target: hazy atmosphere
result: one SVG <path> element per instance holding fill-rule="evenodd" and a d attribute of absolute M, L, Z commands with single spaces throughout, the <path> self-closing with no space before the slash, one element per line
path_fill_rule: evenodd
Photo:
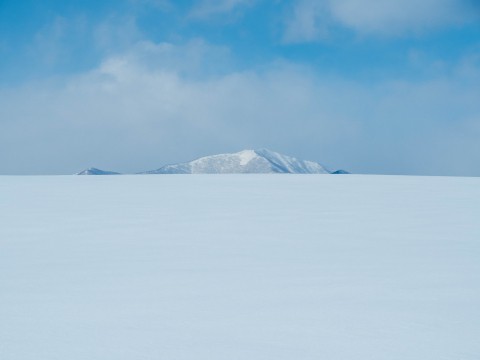
<path fill-rule="evenodd" d="M 474 0 L 362 0 L 298 0 L 292 1 L 236 0 L 173 1 L 151 0 L 62 1 L 48 0 L 1 0 L 0 5 L 0 174 L 70 174 L 91 166 L 123 172 L 143 171 L 209 154 L 259 148 L 266 148 L 358 173 L 480 176 L 480 4 Z"/>

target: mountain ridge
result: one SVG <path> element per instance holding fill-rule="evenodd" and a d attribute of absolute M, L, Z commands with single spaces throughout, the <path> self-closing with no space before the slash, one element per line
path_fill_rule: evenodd
<path fill-rule="evenodd" d="M 138 173 L 147 175 L 150 174 L 348 174 L 348 172 L 341 170 L 331 171 L 316 161 L 302 160 L 263 148 L 254 150 L 248 149 L 233 153 L 225 153 L 206 156 L 202 157 L 186 162 L 165 165 L 157 169 Z M 79 173 L 76 175 L 108 175 L 119 174 L 109 171 L 105 171 L 94 168 L 90 168 Z"/>

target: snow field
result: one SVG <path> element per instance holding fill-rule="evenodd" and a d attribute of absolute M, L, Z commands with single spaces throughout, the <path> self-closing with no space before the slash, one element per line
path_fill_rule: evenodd
<path fill-rule="evenodd" d="M 401 360 L 480 359 L 480 178 L 463 178 L 390 176 L 273 175 L 154 175 L 148 176 L 91 176 L 0 177 L 0 360 L 116 360 L 125 359 L 212 360 L 309 359 Z"/>

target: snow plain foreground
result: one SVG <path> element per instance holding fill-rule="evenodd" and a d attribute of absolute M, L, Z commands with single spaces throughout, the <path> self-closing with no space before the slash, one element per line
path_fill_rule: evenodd
<path fill-rule="evenodd" d="M 480 178 L 301 175 L 154 175 L 94 177 L 0 177 L 0 360 L 118 360 L 122 359 L 211 360 L 307 359 L 403 360 L 480 359 Z"/>

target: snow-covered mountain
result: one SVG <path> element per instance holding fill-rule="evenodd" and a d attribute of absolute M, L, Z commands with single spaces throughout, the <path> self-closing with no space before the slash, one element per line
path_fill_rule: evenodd
<path fill-rule="evenodd" d="M 316 162 L 296 159 L 296 158 L 265 149 L 260 149 L 256 150 L 245 150 L 235 153 L 220 154 L 202 157 L 190 162 L 166 165 L 156 170 L 139 173 L 142 174 L 227 174 L 244 173 L 257 174 L 279 173 L 302 174 L 348 174 L 348 172 L 341 170 L 331 171 L 320 164 Z M 95 168 L 89 168 L 78 173 L 75 175 L 118 175 L 119 173 L 110 171 L 106 171 Z"/>
<path fill-rule="evenodd" d="M 235 153 L 221 154 L 203 157 L 190 162 L 168 165 L 162 167 L 156 170 L 144 172 L 144 174 L 215 174 L 238 173 L 281 173 L 304 174 L 326 174 L 333 173 L 317 162 L 301 160 L 265 149 L 258 150 L 245 150 Z"/>
<path fill-rule="evenodd" d="M 110 171 L 106 171 L 95 168 L 92 167 L 84 170 L 76 174 L 77 175 L 119 175 L 119 173 Z"/>

